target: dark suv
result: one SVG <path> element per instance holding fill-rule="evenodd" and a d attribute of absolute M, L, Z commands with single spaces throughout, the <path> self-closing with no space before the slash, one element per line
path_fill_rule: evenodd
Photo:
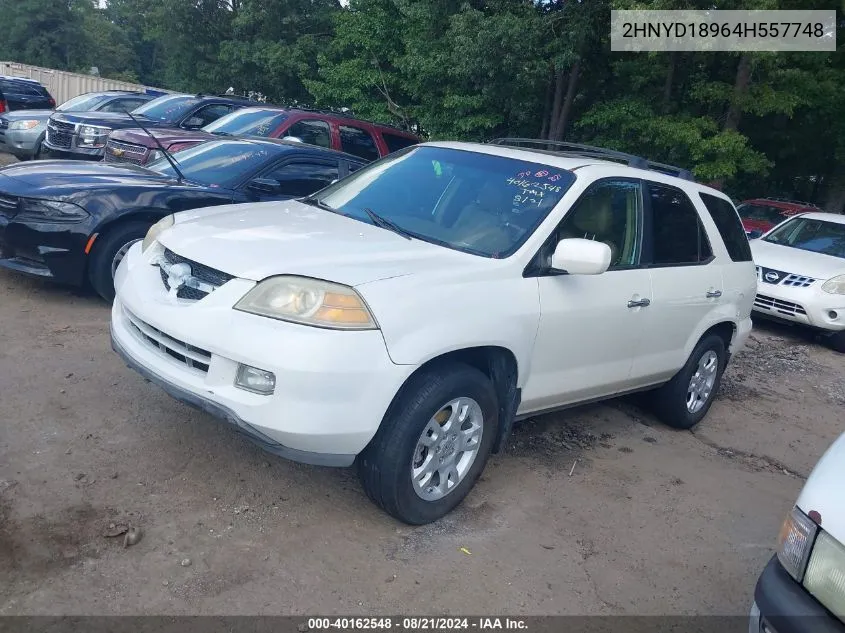
<path fill-rule="evenodd" d="M 56 113 L 49 119 L 44 147 L 52 157 L 59 158 L 102 160 L 107 140 L 113 130 L 128 128 L 137 128 L 139 124 L 126 113 L 114 112 Z M 153 100 L 132 111 L 132 115 L 146 128 L 174 127 L 189 130 L 201 128 L 227 114 L 256 103 L 245 98 L 226 96 L 168 94 Z"/>
<path fill-rule="evenodd" d="M 17 110 L 48 109 L 55 108 L 56 103 L 45 87 L 35 80 L 0 75 L 0 113 Z"/>
<path fill-rule="evenodd" d="M 294 109 L 269 106 L 256 106 L 239 110 L 219 119 L 199 130 L 160 128 L 152 132 L 156 140 L 137 127 L 116 131 L 109 136 L 104 159 L 108 162 L 128 162 L 141 165 L 161 157 L 159 144 L 172 153 L 221 136 L 256 136 L 294 139 L 304 143 L 345 152 L 367 160 L 373 160 L 421 141 L 412 134 L 391 126 L 351 118 L 335 112 L 306 109 Z"/>

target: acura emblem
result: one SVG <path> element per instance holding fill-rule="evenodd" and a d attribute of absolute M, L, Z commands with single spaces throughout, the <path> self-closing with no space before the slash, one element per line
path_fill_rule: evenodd
<path fill-rule="evenodd" d="M 183 287 L 192 276 L 192 271 L 190 265 L 184 262 L 171 265 L 167 271 L 168 279 L 168 286 L 171 288 L 169 294 L 176 295 L 179 289 Z"/>
<path fill-rule="evenodd" d="M 779 277 L 778 273 L 771 271 L 770 271 L 765 274 L 765 280 L 774 283 L 778 281 L 780 277 Z"/>

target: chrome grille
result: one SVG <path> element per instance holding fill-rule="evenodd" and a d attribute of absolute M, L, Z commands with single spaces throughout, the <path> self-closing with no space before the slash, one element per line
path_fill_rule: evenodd
<path fill-rule="evenodd" d="M 142 341 L 173 359 L 182 363 L 191 369 L 201 373 L 208 373 L 211 357 L 210 352 L 177 339 L 148 324 L 134 315 L 124 308 L 124 312 L 131 328 Z"/>
<path fill-rule="evenodd" d="M 817 281 L 816 279 L 808 276 L 791 273 L 764 267 L 756 266 L 758 281 L 774 285 L 803 288 L 808 287 Z"/>
<path fill-rule="evenodd" d="M 198 287 L 184 285 L 177 292 L 177 297 L 192 300 L 202 299 L 214 290 L 234 278 L 234 276 L 178 255 L 169 249 L 164 249 L 163 260 L 169 265 L 180 263 L 188 264 L 191 268 L 191 275 Z M 168 274 L 160 264 L 160 275 L 165 288 L 169 293 L 170 287 L 168 280 Z"/>
<path fill-rule="evenodd" d="M 105 149 L 104 162 L 126 162 L 138 165 L 142 165 L 149 149 L 140 145 L 131 144 L 109 139 Z"/>
<path fill-rule="evenodd" d="M 805 309 L 799 304 L 771 297 L 765 295 L 757 294 L 754 301 L 754 306 L 763 309 L 775 312 L 789 316 L 806 315 Z"/>
<path fill-rule="evenodd" d="M 47 140 L 52 146 L 70 148 L 75 131 L 74 124 L 67 123 L 50 119 L 47 128 Z"/>

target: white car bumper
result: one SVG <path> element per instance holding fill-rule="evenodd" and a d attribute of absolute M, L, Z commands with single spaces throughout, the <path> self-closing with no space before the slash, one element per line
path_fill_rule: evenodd
<path fill-rule="evenodd" d="M 823 330 L 836 331 L 845 329 L 845 295 L 832 294 L 821 290 L 822 281 L 817 281 L 808 287 L 793 287 L 759 281 L 753 309 L 761 315 L 773 317 L 799 323 Z"/>
<path fill-rule="evenodd" d="M 396 393 L 414 367 L 395 364 L 390 360 L 380 331 L 337 331 L 304 326 L 236 311 L 231 308 L 255 283 L 235 278 L 198 302 L 169 298 L 161 280 L 159 269 L 143 260 L 139 244 L 134 245 L 122 262 L 115 277 L 117 295 L 113 305 L 111 329 L 113 347 L 130 366 L 177 398 L 231 422 L 265 448 L 292 460 L 322 465 L 348 466 L 371 439 Z M 236 374 L 240 363 L 275 373 L 276 385 L 272 395 L 262 395 L 234 386 Z"/>

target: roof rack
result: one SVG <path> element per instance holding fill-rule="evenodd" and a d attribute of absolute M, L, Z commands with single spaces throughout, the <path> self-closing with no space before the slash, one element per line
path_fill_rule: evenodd
<path fill-rule="evenodd" d="M 553 140 L 510 137 L 492 139 L 489 144 L 506 146 L 531 148 L 558 154 L 570 156 L 577 156 L 622 162 L 632 167 L 659 172 L 686 180 L 694 180 L 690 170 L 649 160 L 635 155 L 599 147 Z"/>

